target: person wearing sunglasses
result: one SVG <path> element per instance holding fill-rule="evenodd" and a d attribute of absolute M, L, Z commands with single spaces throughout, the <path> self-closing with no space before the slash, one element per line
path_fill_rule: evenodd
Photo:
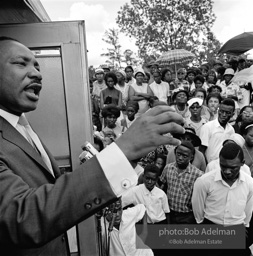
<path fill-rule="evenodd" d="M 201 112 L 202 108 L 203 100 L 199 98 L 193 98 L 188 101 L 189 112 L 190 110 L 191 116 L 187 118 L 186 117 L 185 125 L 194 129 L 198 137 L 200 134 L 200 130 L 202 126 L 208 121 L 201 116 Z"/>

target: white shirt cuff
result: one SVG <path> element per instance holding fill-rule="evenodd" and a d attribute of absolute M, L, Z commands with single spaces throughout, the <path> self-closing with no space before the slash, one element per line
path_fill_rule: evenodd
<path fill-rule="evenodd" d="M 97 155 L 97 158 L 113 191 L 117 197 L 121 196 L 125 191 L 131 187 L 136 186 L 138 178 L 132 166 L 124 154 L 116 144 L 117 143 L 112 143 L 108 146 Z"/>

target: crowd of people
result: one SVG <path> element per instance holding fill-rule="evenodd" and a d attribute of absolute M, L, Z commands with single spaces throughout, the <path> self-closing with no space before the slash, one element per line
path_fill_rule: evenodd
<path fill-rule="evenodd" d="M 157 62 L 152 61 L 144 67 L 139 67 L 134 70 L 132 66 L 128 66 L 124 69 L 113 71 L 107 66 L 103 65 L 95 70 L 95 81 L 90 81 L 93 106 L 99 106 L 93 109 L 94 136 L 102 141 L 105 147 L 117 139 L 141 116 L 157 105 L 165 105 L 169 106 L 184 119 L 185 134 L 170 133 L 164 136 L 178 138 L 181 142 L 180 146 L 161 145 L 138 160 L 138 185 L 122 195 L 121 210 L 128 206 L 145 205 L 147 217 L 146 223 L 192 224 L 243 225 L 247 228 L 246 250 L 213 250 L 210 255 L 251 255 L 249 247 L 253 242 L 252 233 L 251 217 L 253 209 L 253 148 L 253 121 L 252 86 L 250 81 L 242 83 L 236 81 L 235 77 L 243 70 L 250 67 L 252 63 L 244 59 L 233 59 L 225 63 L 217 60 L 211 65 L 207 63 L 202 65 L 198 68 L 194 67 L 179 68 L 175 73 L 169 68 L 161 68 Z M 155 255 L 162 255 L 160 250 L 153 250 Z M 119 249 L 118 255 L 126 255 L 123 251 Z M 174 255 L 181 254 L 178 250 Z M 109 143 L 106 137 L 110 137 Z M 148 256 L 150 252 L 146 250 Z"/>

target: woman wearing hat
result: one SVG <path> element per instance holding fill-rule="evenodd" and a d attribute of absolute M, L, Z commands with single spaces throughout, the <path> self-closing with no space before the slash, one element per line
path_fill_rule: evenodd
<path fill-rule="evenodd" d="M 132 100 L 138 102 L 139 106 L 139 110 L 137 114 L 137 116 L 139 116 L 144 113 L 149 109 L 149 100 L 150 96 L 154 96 L 152 91 L 149 87 L 148 84 L 143 82 L 145 75 L 145 73 L 143 69 L 139 68 L 140 69 L 137 69 L 134 76 L 135 76 L 136 82 L 132 84 L 129 88 L 129 100 Z"/>
<path fill-rule="evenodd" d="M 206 166 L 205 158 L 203 154 L 196 148 L 199 147 L 201 145 L 201 141 L 199 137 L 196 134 L 194 129 L 189 127 L 185 127 L 185 133 L 183 134 L 173 134 L 173 137 L 176 138 L 180 139 L 182 141 L 190 141 L 194 147 L 195 149 L 195 151 L 193 159 L 191 160 L 191 164 L 198 168 L 200 170 L 204 172 L 205 172 Z M 168 164 L 176 161 L 175 154 L 174 150 L 170 150 L 167 156 L 166 164 Z"/>
<path fill-rule="evenodd" d="M 172 101 L 175 103 L 171 107 L 175 109 L 175 111 L 179 114 L 184 118 L 186 118 L 190 117 L 191 114 L 187 105 L 188 98 L 189 96 L 187 91 L 181 88 L 178 88 L 174 90 L 172 96 Z"/>

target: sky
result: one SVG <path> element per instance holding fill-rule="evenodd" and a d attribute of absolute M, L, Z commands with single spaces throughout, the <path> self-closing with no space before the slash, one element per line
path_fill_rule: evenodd
<path fill-rule="evenodd" d="M 117 28 L 116 19 L 117 13 L 125 3 L 130 3 L 130 0 L 40 0 L 49 16 L 52 21 L 83 20 L 85 20 L 86 37 L 88 53 L 88 65 L 91 66 L 97 67 L 105 62 L 105 57 L 100 57 L 101 54 L 106 52 L 108 45 L 102 41 L 105 31 L 110 28 Z M 222 44 L 233 37 L 244 32 L 253 31 L 253 17 L 252 13 L 253 7 L 253 0 L 214 0 L 213 11 L 216 16 L 216 20 L 213 27 L 211 29 L 215 36 Z M 138 51 L 133 40 L 121 34 L 120 43 L 122 46 L 122 50 L 130 49 L 134 51 Z"/>

